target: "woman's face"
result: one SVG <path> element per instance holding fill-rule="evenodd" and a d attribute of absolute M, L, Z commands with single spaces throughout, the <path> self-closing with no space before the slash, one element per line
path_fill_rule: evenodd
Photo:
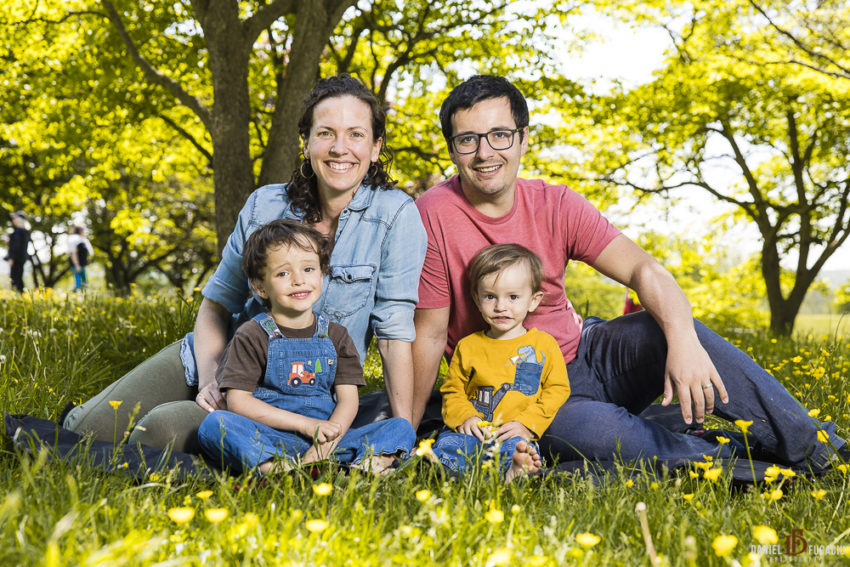
<path fill-rule="evenodd" d="M 378 160 L 382 143 L 382 138 L 374 139 L 372 128 L 372 113 L 369 105 L 353 96 L 344 95 L 323 100 L 314 107 L 312 124 L 308 139 L 304 140 L 304 154 L 310 161 L 317 178 L 320 198 L 331 198 L 347 193 L 353 193 L 359 186 L 366 175 L 371 163 Z"/>

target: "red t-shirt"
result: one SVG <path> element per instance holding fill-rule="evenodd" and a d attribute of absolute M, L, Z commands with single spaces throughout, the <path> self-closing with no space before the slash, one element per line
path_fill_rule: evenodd
<path fill-rule="evenodd" d="M 503 217 L 491 218 L 477 211 L 463 195 L 458 177 L 454 176 L 428 190 L 416 201 L 428 238 L 428 246 L 419 286 L 419 308 L 434 308 L 451 307 L 446 354 L 450 358 L 457 341 L 471 333 L 487 328 L 471 297 L 467 269 L 472 257 L 481 249 L 492 244 L 515 243 L 527 247 L 540 257 L 544 266 L 543 299 L 539 307 L 527 317 L 524 327 L 542 330 L 556 338 L 567 362 L 575 358 L 580 336 L 582 321 L 565 295 L 564 274 L 568 260 L 578 260 L 588 263 L 593 262 L 601 252 L 620 232 L 598 210 L 579 194 L 562 185 L 549 185 L 541 180 L 517 179 L 516 195 L 513 209 Z"/>

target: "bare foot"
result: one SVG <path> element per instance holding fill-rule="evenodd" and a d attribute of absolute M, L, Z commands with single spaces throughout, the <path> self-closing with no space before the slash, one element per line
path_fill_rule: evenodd
<path fill-rule="evenodd" d="M 293 464 L 288 460 L 282 459 L 280 460 L 270 460 L 260 464 L 258 467 L 259 472 L 264 476 L 271 474 L 283 473 L 293 469 Z"/>
<path fill-rule="evenodd" d="M 540 469 L 542 462 L 539 454 L 532 444 L 527 443 L 524 441 L 519 441 L 512 456 L 512 462 L 505 476 L 505 483 L 507 484 L 517 477 L 536 472 Z"/>
<path fill-rule="evenodd" d="M 357 465 L 353 465 L 353 468 L 357 468 L 371 474 L 380 476 L 384 476 L 392 472 L 392 466 L 395 459 L 394 455 L 374 455 L 367 458 Z"/>

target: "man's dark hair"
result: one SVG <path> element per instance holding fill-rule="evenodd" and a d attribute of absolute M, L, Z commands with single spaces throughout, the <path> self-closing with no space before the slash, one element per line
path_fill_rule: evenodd
<path fill-rule="evenodd" d="M 267 262 L 268 252 L 270 248 L 284 245 L 290 247 L 294 246 L 303 250 L 316 252 L 319 256 L 320 268 L 323 273 L 329 273 L 329 264 L 331 248 L 326 238 L 313 228 L 290 219 L 277 219 L 257 229 L 249 236 L 244 245 L 242 266 L 245 273 L 250 280 L 262 280 Z"/>
<path fill-rule="evenodd" d="M 529 115 L 527 103 L 521 92 L 509 81 L 503 77 L 491 75 L 476 75 L 468 79 L 453 89 L 441 106 L 440 114 L 441 130 L 450 150 L 453 150 L 450 139 L 453 135 L 451 119 L 457 111 L 468 109 L 482 101 L 497 98 L 507 98 L 510 104 L 512 114 L 517 128 L 521 130 L 520 135 L 522 141 L 522 130 L 529 125 Z"/>

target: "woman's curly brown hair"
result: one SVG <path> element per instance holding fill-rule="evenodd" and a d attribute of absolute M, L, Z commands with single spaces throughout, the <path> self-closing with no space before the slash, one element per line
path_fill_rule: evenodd
<path fill-rule="evenodd" d="M 298 123 L 298 131 L 302 140 L 308 139 L 313 123 L 314 108 L 324 99 L 346 96 L 352 96 L 368 104 L 371 110 L 373 139 L 383 138 L 383 142 L 378 161 L 371 165 L 363 181 L 367 185 L 382 189 L 392 188 L 395 184 L 388 172 L 392 161 L 392 154 L 387 145 L 386 132 L 386 112 L 375 96 L 362 82 L 346 73 L 342 73 L 331 77 L 320 79 L 304 101 L 301 117 Z M 304 158 L 302 153 L 302 160 L 293 172 L 287 190 L 292 208 L 303 214 L 303 223 L 314 224 L 322 220 L 316 177 L 309 160 Z"/>

